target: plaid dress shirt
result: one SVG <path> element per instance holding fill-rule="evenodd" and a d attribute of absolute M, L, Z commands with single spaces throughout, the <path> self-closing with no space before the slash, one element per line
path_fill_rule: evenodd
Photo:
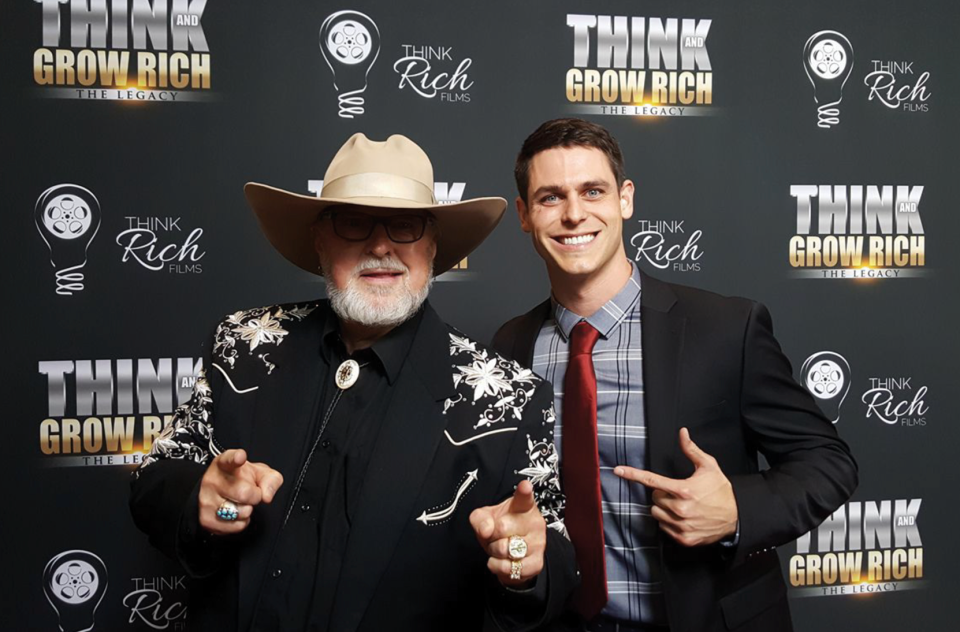
<path fill-rule="evenodd" d="M 613 474 L 614 466 L 624 465 L 646 470 L 647 450 L 642 363 L 640 302 L 641 292 L 639 271 L 634 265 L 630 279 L 617 295 L 592 315 L 580 316 L 552 300 L 552 317 L 544 323 L 536 339 L 532 370 L 554 384 L 557 419 L 555 430 L 556 445 L 562 461 L 563 386 L 569 351 L 569 337 L 576 323 L 584 319 L 601 333 L 592 354 L 597 381 L 597 421 L 606 571 L 609 600 L 601 614 L 623 621 L 659 625 L 666 625 L 656 521 L 651 515 L 650 492 L 642 485 L 625 481 Z"/>

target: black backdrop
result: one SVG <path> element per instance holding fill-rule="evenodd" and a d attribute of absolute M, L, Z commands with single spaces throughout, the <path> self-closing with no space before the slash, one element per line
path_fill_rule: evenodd
<path fill-rule="evenodd" d="M 460 3 L 180 1 L 74 2 L 2 0 L 2 72 L 4 236 L 5 407 L 2 626 L 6 630 L 78 629 L 94 613 L 96 630 L 190 629 L 182 606 L 188 583 L 135 529 L 126 509 L 128 475 L 145 442 L 189 386 L 201 343 L 219 317 L 240 308 L 312 298 L 323 292 L 318 280 L 286 263 L 263 239 L 241 193 L 243 182 L 257 180 L 302 193 L 314 192 L 333 153 L 353 131 L 378 139 L 403 132 L 433 156 L 439 192 L 450 198 L 501 195 L 513 200 L 512 162 L 523 138 L 546 118 L 579 114 L 606 125 L 620 140 L 637 192 L 636 214 L 623 229 L 629 255 L 660 278 L 761 300 L 772 309 L 779 338 L 802 383 L 832 389 L 820 400 L 861 463 L 861 484 L 851 503 L 809 542 L 781 547 L 797 629 L 947 629 L 959 562 L 955 537 L 957 416 L 951 394 L 958 376 L 958 262 L 950 255 L 960 222 L 949 188 L 957 173 L 956 6 L 940 2 L 512 2 Z M 486 340 L 501 322 L 538 302 L 548 290 L 543 269 L 510 208 L 504 222 L 481 248 L 435 286 L 431 299 L 445 319 Z M 342 118 L 337 95 L 349 99 L 352 66 L 322 56 L 320 26 L 341 10 L 328 25 L 350 36 L 350 18 L 377 39 L 352 41 L 369 68 L 361 113 Z M 827 248 L 856 237 L 890 237 L 882 249 L 907 248 L 906 261 L 791 264 L 791 239 Z M 137 68 L 186 65 L 198 74 L 185 88 L 141 83 Z M 832 196 L 859 218 L 859 195 L 866 199 L 866 221 L 820 226 Z M 569 100 L 567 79 L 596 74 L 602 90 L 579 103 Z M 117 87 L 96 66 L 98 52 L 130 67 L 126 87 Z M 88 571 L 70 594 L 48 590 L 71 562 Z M 698 96 L 650 90 L 661 79 L 709 84 Z M 646 81 L 643 97 L 622 102 L 611 90 L 641 76 Z M 803 185 L 815 186 L 810 233 L 797 230 L 804 203 Z M 603 114 L 604 88 L 624 115 Z M 603 62 L 611 40 L 613 69 Z"/>

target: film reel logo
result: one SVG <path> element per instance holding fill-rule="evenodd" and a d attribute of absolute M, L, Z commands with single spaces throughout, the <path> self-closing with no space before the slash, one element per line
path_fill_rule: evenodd
<path fill-rule="evenodd" d="M 100 226 L 101 208 L 96 196 L 86 188 L 73 184 L 61 184 L 49 188 L 40 195 L 35 206 L 35 221 L 39 232 L 51 252 L 51 263 L 56 271 L 56 294 L 69 296 L 84 289 L 84 276 L 82 269 L 86 263 L 86 253 Z"/>
<path fill-rule="evenodd" d="M 842 89 L 850 75 L 854 64 L 854 52 L 850 42 L 842 33 L 826 30 L 813 34 L 804 45 L 803 58 L 805 71 L 814 88 L 814 99 L 818 106 L 818 127 L 828 129 L 840 123 L 840 110 L 838 106 L 842 99 Z"/>
<path fill-rule="evenodd" d="M 351 119 L 364 113 L 365 100 L 363 96 L 367 86 L 367 75 L 378 57 L 380 49 L 380 34 L 376 23 L 368 16 L 360 12 L 347 10 L 337 12 L 327 17 L 320 29 L 320 49 L 334 77 L 334 86 L 338 91 L 339 117 Z"/>
<path fill-rule="evenodd" d="M 102 600 L 108 585 L 107 569 L 101 558 L 91 552 L 80 550 L 69 550 L 54 556 L 47 564 L 43 572 L 43 588 L 46 598 L 58 616 L 59 627 L 62 632 L 86 632 L 93 629 L 95 624 L 95 613 Z"/>
<path fill-rule="evenodd" d="M 831 351 L 822 351 L 809 356 L 802 365 L 801 372 L 804 386 L 816 399 L 821 409 L 834 425 L 839 421 L 840 408 L 850 388 L 851 380 L 851 374 L 850 365 L 843 356 Z"/>

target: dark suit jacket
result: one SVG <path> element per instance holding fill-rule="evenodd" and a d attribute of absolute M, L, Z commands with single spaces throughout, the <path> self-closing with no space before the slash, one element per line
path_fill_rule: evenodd
<path fill-rule="evenodd" d="M 650 471 L 674 478 L 687 478 L 694 468 L 679 448 L 678 430 L 685 425 L 698 446 L 715 457 L 734 487 L 740 521 L 740 540 L 735 549 L 725 550 L 718 545 L 684 548 L 661 531 L 663 582 L 669 622 L 672 632 L 699 632 L 729 630 L 779 632 L 792 629 L 779 560 L 774 549 L 809 531 L 849 498 L 857 484 L 857 466 L 847 447 L 808 393 L 793 380 L 791 366 L 773 336 L 770 314 L 763 305 L 741 298 L 728 298 L 697 289 L 666 283 L 641 273 L 641 307 L 644 385 Z M 500 352 L 530 367 L 537 333 L 550 312 L 549 300 L 501 327 L 493 342 Z M 761 472 L 757 453 L 764 455 L 771 467 Z"/>
<path fill-rule="evenodd" d="M 480 630 L 485 614 L 504 627 L 530 628 L 561 612 L 576 580 L 574 552 L 564 534 L 556 457 L 552 442 L 553 405 L 551 385 L 444 324 L 428 304 L 407 358 L 392 388 L 392 398 L 376 442 L 351 528 L 329 630 L 339 632 L 397 630 Z M 232 314 L 219 325 L 191 402 L 178 410 L 173 423 L 158 440 L 132 480 L 131 509 L 138 525 L 156 546 L 178 560 L 194 580 L 190 608 L 191 628 L 198 630 L 248 630 L 255 616 L 261 584 L 268 579 L 269 563 L 307 451 L 314 441 L 311 430 L 319 413 L 320 381 L 334 379 L 320 358 L 320 333 L 329 305 L 325 302 L 275 306 Z M 495 504 L 510 496 L 521 479 L 530 478 L 549 527 L 546 569 L 537 581 L 540 598 L 531 612 L 529 599 L 505 592 L 486 568 L 487 555 L 478 544 L 467 519 L 474 508 Z M 196 507 L 200 480 L 211 458 L 225 448 L 246 448 L 250 460 L 265 463 L 282 473 L 285 482 L 271 505 L 256 506 L 250 526 L 238 537 L 211 538 L 200 532 Z"/>

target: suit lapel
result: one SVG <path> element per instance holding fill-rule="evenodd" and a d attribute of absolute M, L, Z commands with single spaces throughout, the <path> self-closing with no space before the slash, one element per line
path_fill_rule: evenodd
<path fill-rule="evenodd" d="M 515 360 L 526 367 L 532 367 L 536 340 L 543 323 L 549 318 L 551 303 L 548 299 L 538 305 L 525 315 L 519 325 L 512 352 Z"/>
<path fill-rule="evenodd" d="M 431 465 L 446 424 L 439 402 L 452 395 L 454 391 L 449 359 L 449 338 L 446 327 L 428 305 L 406 361 L 393 388 L 393 395 L 381 427 L 366 475 L 362 495 L 346 548 L 331 623 L 331 631 L 354 631 L 359 625 L 382 575 L 394 553 L 403 532 L 413 521 L 414 505 Z"/>
<path fill-rule="evenodd" d="M 641 305 L 644 393 L 645 413 L 648 438 L 649 470 L 668 476 L 676 475 L 671 469 L 672 456 L 679 446 L 677 419 L 681 358 L 684 340 L 685 318 L 675 310 L 676 296 L 669 285 L 647 275 L 641 271 Z"/>

